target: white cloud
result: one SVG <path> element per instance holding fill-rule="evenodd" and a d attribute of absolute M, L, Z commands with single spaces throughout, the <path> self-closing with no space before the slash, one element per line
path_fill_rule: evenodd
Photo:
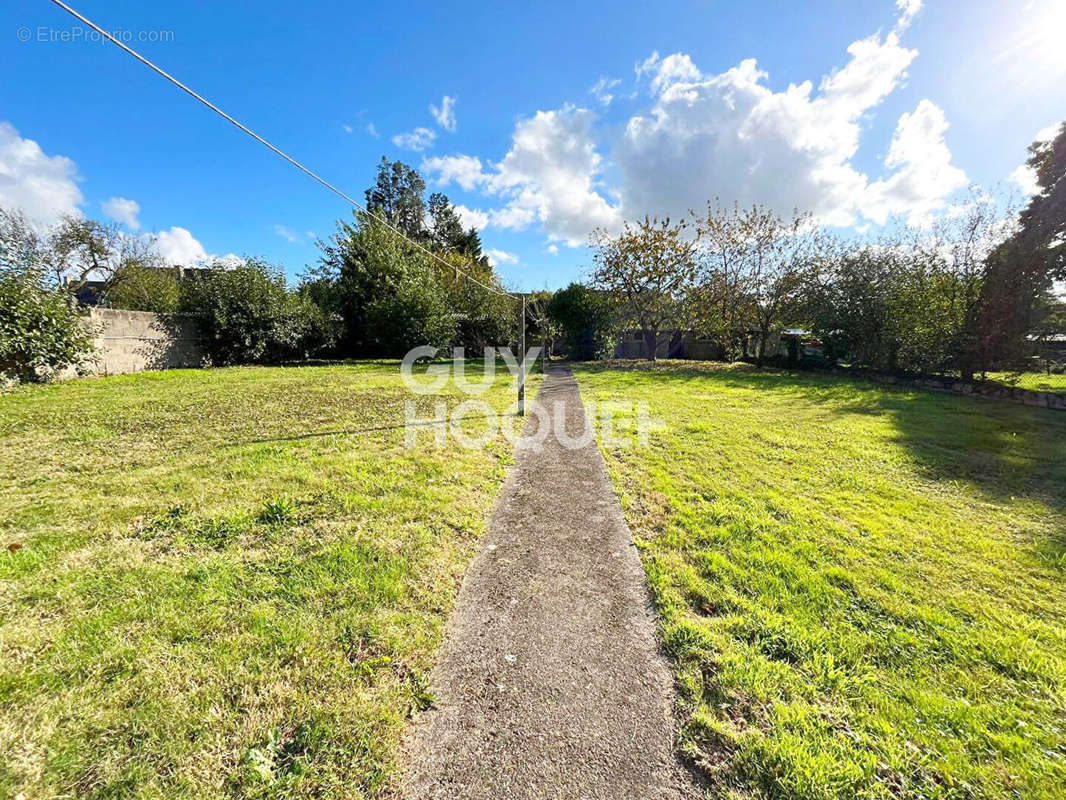
<path fill-rule="evenodd" d="M 485 182 L 488 178 L 484 174 L 481 160 L 476 157 L 465 155 L 434 157 L 422 160 L 422 171 L 435 175 L 436 182 L 442 186 L 454 182 L 465 190 L 469 191 Z"/>
<path fill-rule="evenodd" d="M 436 132 L 428 128 L 422 127 L 417 127 L 413 131 L 396 135 L 391 138 L 394 145 L 401 148 L 420 152 L 432 146 L 436 139 Z"/>
<path fill-rule="evenodd" d="M 346 124 L 342 124 L 342 128 L 346 133 L 350 134 L 354 132 L 354 128 L 350 125 Z"/>
<path fill-rule="evenodd" d="M 80 215 L 80 205 L 83 199 L 77 183 L 79 179 L 75 163 L 70 159 L 61 155 L 47 156 L 35 141 L 21 137 L 15 127 L 7 122 L 0 122 L 0 206 L 20 210 L 35 225 L 48 226 L 64 215 Z"/>
<path fill-rule="evenodd" d="M 1027 197 L 1034 195 L 1040 190 L 1036 171 L 1026 163 L 1022 163 L 1012 171 L 1008 178 Z M 1055 123 L 1039 130 L 1034 137 L 1034 142 L 1049 142 L 1057 136 L 1063 123 Z"/>
<path fill-rule="evenodd" d="M 596 116 L 589 111 L 568 105 L 558 110 L 537 112 L 533 117 L 519 121 L 514 130 L 511 149 L 489 172 L 484 170 L 479 159 L 467 155 L 425 160 L 423 167 L 435 176 L 438 183 L 445 184 L 453 180 L 468 189 L 478 187 L 482 192 L 506 199 L 506 207 L 490 212 L 491 223 L 497 227 L 521 229 L 538 219 L 550 237 L 577 247 L 585 242 L 590 231 L 598 227 L 615 228 L 621 223 L 618 209 L 610 205 L 597 191 L 596 183 L 603 166 L 602 159 L 596 149 L 592 127 Z"/>
<path fill-rule="evenodd" d="M 654 93 L 660 93 L 666 87 L 676 83 L 696 81 L 700 79 L 700 72 L 687 54 L 678 53 L 669 55 L 664 59 L 660 58 L 658 51 L 654 51 L 651 55 L 635 69 L 639 78 L 647 74 L 652 74 L 651 89 Z"/>
<path fill-rule="evenodd" d="M 493 226 L 504 229 L 515 230 L 523 230 L 529 227 L 534 221 L 537 215 L 534 209 L 513 204 L 503 208 L 490 211 L 490 219 Z"/>
<path fill-rule="evenodd" d="M 300 241 L 300 235 L 285 225 L 277 224 L 273 226 L 273 228 L 275 233 L 280 237 L 291 243 L 295 243 Z"/>
<path fill-rule="evenodd" d="M 464 229 L 474 228 L 479 230 L 483 230 L 489 226 L 490 220 L 489 214 L 481 210 L 469 208 L 461 204 L 454 204 L 454 208 Z"/>
<path fill-rule="evenodd" d="M 1053 140 L 1059 133 L 1065 123 L 1054 123 L 1038 131 L 1034 138 L 1035 142 L 1047 142 Z"/>
<path fill-rule="evenodd" d="M 621 83 L 621 79 L 610 79 L 602 76 L 589 90 L 590 94 L 602 105 L 606 107 L 614 100 L 614 94 L 610 91 Z"/>
<path fill-rule="evenodd" d="M 547 248 L 547 252 L 552 255 L 556 255 L 560 252 L 558 246 L 554 244 L 549 244 Z"/>
<path fill-rule="evenodd" d="M 369 122 L 366 127 L 367 133 L 376 139 L 380 138 L 380 134 L 376 128 L 375 124 L 373 122 Z"/>
<path fill-rule="evenodd" d="M 900 15 L 897 21 L 896 30 L 900 32 L 908 28 L 922 8 L 923 0 L 897 0 L 896 5 Z"/>
<path fill-rule="evenodd" d="M 907 214 L 909 224 L 920 225 L 928 221 L 931 213 L 944 207 L 946 197 L 967 184 L 965 172 L 951 164 L 951 154 L 943 138 L 948 126 L 944 112 L 929 100 L 923 99 L 912 113 L 903 113 L 899 119 L 885 163 L 887 167 L 896 168 L 896 172 L 886 179 L 870 184 L 863 207 L 864 214 L 881 225 L 893 213 Z"/>
<path fill-rule="evenodd" d="M 446 131 L 453 132 L 456 130 L 457 122 L 454 109 L 455 105 L 455 98 L 445 95 L 442 99 L 440 108 L 433 104 L 429 105 L 429 110 L 439 126 Z"/>
<path fill-rule="evenodd" d="M 214 254 L 209 254 L 205 263 L 209 265 L 226 269 L 231 269 L 245 264 L 247 260 L 232 253 L 229 253 L 223 256 L 218 256 Z"/>
<path fill-rule="evenodd" d="M 830 225 L 856 224 L 870 198 L 867 178 L 849 163 L 858 150 L 862 119 L 905 79 L 906 70 L 918 53 L 902 46 L 894 33 L 882 39 L 877 35 L 851 43 L 848 62 L 821 80 L 817 92 L 809 80 L 775 93 L 765 83 L 767 76 L 751 58 L 719 75 L 704 75 L 684 53 L 660 58 L 656 52 L 636 68 L 641 75 L 650 75 L 654 102 L 650 112 L 630 118 L 615 156 L 622 173 L 620 194 L 627 219 L 653 213 L 676 216 L 704 208 L 715 196 L 744 205 L 760 202 L 786 214 L 795 208 L 811 210 Z M 945 168 L 935 186 L 950 184 L 951 172 Z M 924 195 L 919 203 L 924 211 L 932 201 Z M 897 147 L 898 167 L 903 165 L 903 153 Z"/>
<path fill-rule="evenodd" d="M 513 264 L 519 261 L 518 256 L 512 253 L 503 250 L 495 249 L 490 249 L 485 252 L 491 265 L 495 267 L 503 263 Z"/>
<path fill-rule="evenodd" d="M 192 266 L 207 259 L 207 254 L 200 242 L 185 228 L 174 226 L 168 230 L 157 233 L 153 236 L 161 256 L 169 263 L 185 266 Z"/>
<path fill-rule="evenodd" d="M 1031 167 L 1027 164 L 1021 164 L 1012 171 L 1008 177 L 1009 180 L 1018 187 L 1021 192 L 1027 197 L 1034 195 L 1040 190 L 1036 170 Z"/>
<path fill-rule="evenodd" d="M 425 159 L 422 167 L 441 184 L 456 183 L 464 189 L 503 200 L 502 207 L 484 210 L 492 227 L 520 229 L 539 223 L 551 241 L 578 247 L 595 227 L 617 228 L 622 218 L 633 219 L 648 214 L 683 216 L 717 198 L 742 205 L 763 204 L 787 216 L 796 208 L 813 212 L 823 224 L 859 227 L 899 213 L 918 223 L 946 207 L 950 195 L 966 184 L 966 175 L 954 164 L 944 136 L 948 126 L 943 111 L 928 99 L 900 118 L 881 174 L 869 176 L 853 165 L 867 119 L 903 83 L 918 52 L 901 44 L 899 33 L 903 28 L 853 41 L 843 64 L 817 81 L 805 80 L 775 91 L 754 59 L 747 59 L 719 74 L 703 73 L 687 53 L 653 54 L 635 65 L 638 82 L 649 94 L 649 109 L 630 117 L 613 146 L 611 172 L 598 148 L 594 113 L 568 105 L 517 122 L 508 153 L 497 164 L 467 154 Z M 899 4 L 899 21 L 908 23 L 922 7 L 918 0 Z M 609 189 L 601 185 L 606 173 L 615 179 Z"/>
<path fill-rule="evenodd" d="M 78 176 L 75 163 L 65 156 L 47 156 L 35 141 L 22 138 L 10 123 L 0 121 L 0 206 L 20 211 L 34 224 L 43 228 L 54 224 L 63 215 L 81 216 L 82 194 L 76 183 Z M 231 253 L 224 256 L 208 254 L 198 240 L 185 228 L 174 226 L 162 232 L 136 234 L 142 239 L 155 244 L 161 256 L 169 263 L 189 266 L 205 262 L 218 262 L 228 266 L 243 263 L 243 259 Z M 112 197 L 101 204 L 101 209 L 108 217 L 122 223 L 133 232 L 141 228 L 138 218 L 140 207 L 136 201 L 121 197 Z"/>
<path fill-rule="evenodd" d="M 140 224 L 138 217 L 141 208 L 136 201 L 121 197 L 112 197 L 100 205 L 104 213 L 110 218 L 123 224 L 132 231 L 140 230 Z"/>
<path fill-rule="evenodd" d="M 201 244 L 186 228 L 173 226 L 168 230 L 152 234 L 145 234 L 146 238 L 153 240 L 160 254 L 167 263 L 188 267 L 206 264 L 217 264 L 229 269 L 244 263 L 244 259 L 232 253 L 221 256 L 207 253 Z"/>

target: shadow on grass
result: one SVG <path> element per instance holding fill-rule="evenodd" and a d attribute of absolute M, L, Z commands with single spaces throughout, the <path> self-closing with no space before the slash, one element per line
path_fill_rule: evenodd
<path fill-rule="evenodd" d="M 819 406 L 835 416 L 869 415 L 890 418 L 898 440 L 929 480 L 964 481 L 995 503 L 1021 497 L 1040 502 L 1066 516 L 1066 414 L 1056 410 L 1030 407 L 997 400 L 962 396 L 909 387 L 886 385 L 858 378 L 764 368 L 760 370 L 748 365 L 674 361 L 666 363 L 630 362 L 585 363 L 578 366 L 579 371 L 595 373 L 607 371 L 632 373 L 634 385 L 643 375 L 654 374 L 657 381 L 682 387 L 709 380 L 718 386 L 755 392 L 774 392 L 777 397 L 792 398 L 806 406 Z M 1049 540 L 1037 543 L 1037 556 L 1066 570 L 1066 524 L 1059 523 Z"/>

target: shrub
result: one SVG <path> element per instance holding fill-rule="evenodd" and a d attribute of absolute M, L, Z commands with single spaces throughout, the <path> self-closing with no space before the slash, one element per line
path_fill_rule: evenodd
<path fill-rule="evenodd" d="M 69 302 L 69 294 L 58 286 L 51 285 L 40 270 L 0 264 L 0 339 L 0 375 L 22 381 L 38 381 L 47 380 L 66 367 L 79 365 L 92 348 L 92 332 Z"/>
<path fill-rule="evenodd" d="M 615 320 L 611 304 L 603 294 L 594 291 L 582 284 L 575 282 L 555 293 L 547 306 L 548 317 L 559 326 L 562 332 L 567 357 L 576 360 L 589 360 L 608 356 L 613 347 Z"/>
<path fill-rule="evenodd" d="M 180 302 L 180 292 L 177 268 L 148 267 L 137 264 L 128 264 L 120 267 L 112 278 L 106 296 L 109 303 L 114 308 L 162 313 L 173 313 L 179 310 Z"/>
<path fill-rule="evenodd" d="M 456 323 L 454 344 L 465 347 L 468 353 L 481 353 L 487 346 L 510 342 L 516 339 L 517 314 L 513 299 L 489 290 L 458 273 L 449 274 L 445 269 L 440 276 L 440 282 Z M 502 288 L 491 266 L 478 263 L 459 253 L 444 253 L 443 258 L 461 271 L 471 275 L 484 285 Z"/>
<path fill-rule="evenodd" d="M 320 288 L 327 287 L 332 296 L 331 302 L 343 318 L 345 330 L 344 352 L 364 356 L 401 356 L 414 346 L 427 345 L 442 347 L 450 345 L 456 336 L 456 312 L 441 284 L 436 271 L 425 254 L 375 220 L 360 214 L 354 224 L 342 223 L 329 244 L 325 245 L 320 271 L 325 278 Z"/>
<path fill-rule="evenodd" d="M 416 347 L 427 344 L 442 347 L 449 345 L 455 337 L 455 321 L 446 299 L 432 280 L 432 272 L 426 275 L 419 272 L 403 276 L 390 291 L 383 292 L 369 301 L 366 307 L 367 320 L 366 329 L 367 343 L 371 352 L 383 355 L 401 356 Z"/>
<path fill-rule="evenodd" d="M 329 345 L 333 336 L 330 319 L 309 300 L 288 290 L 282 273 L 278 269 L 258 260 L 250 259 L 234 269 L 218 268 L 191 276 L 181 283 L 181 310 L 199 315 L 205 349 L 215 365 L 258 363 L 272 363 L 291 358 L 306 358 Z"/>

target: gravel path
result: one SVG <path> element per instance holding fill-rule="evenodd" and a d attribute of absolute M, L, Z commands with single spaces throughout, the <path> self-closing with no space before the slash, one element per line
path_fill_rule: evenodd
<path fill-rule="evenodd" d="M 409 800 L 505 798 L 600 799 L 689 797 L 692 787 L 673 753 L 672 677 L 657 648 L 655 624 L 639 559 L 595 442 L 577 450 L 564 449 L 552 430 L 539 451 L 520 447 L 492 518 L 484 548 L 468 570 L 446 638 L 442 661 L 432 679 L 438 702 L 418 718 L 406 747 L 408 764 L 402 787 Z M 565 431 L 574 438 L 587 428 L 578 386 L 567 367 L 553 366 L 535 401 L 549 410 L 559 401 L 565 409 Z M 524 435 L 527 439 L 537 428 L 532 413 Z"/>

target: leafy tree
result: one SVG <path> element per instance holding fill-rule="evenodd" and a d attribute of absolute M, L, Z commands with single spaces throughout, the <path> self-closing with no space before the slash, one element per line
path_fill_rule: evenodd
<path fill-rule="evenodd" d="M 855 364 L 890 370 L 896 364 L 899 347 L 898 331 L 893 313 L 893 295 L 902 270 L 899 250 L 892 248 L 865 245 L 842 254 L 822 281 L 816 281 L 811 288 L 812 326 L 814 334 L 822 339 L 826 358 L 831 362 L 842 360 Z"/>
<path fill-rule="evenodd" d="M 730 347 L 746 328 L 754 329 L 758 336 L 756 363 L 761 366 L 766 356 L 766 346 L 771 334 L 789 322 L 796 322 L 806 315 L 807 292 L 833 245 L 832 241 L 815 226 L 809 214 L 796 213 L 787 221 L 771 210 L 757 206 L 743 210 L 736 206 L 729 210 L 708 206 L 707 216 L 697 221 L 701 270 L 698 290 L 693 296 L 697 320 Z"/>
<path fill-rule="evenodd" d="M 554 293 L 547 305 L 547 314 L 561 332 L 567 357 L 576 360 L 590 360 L 607 356 L 611 353 L 616 325 L 614 306 L 611 301 L 604 293 L 595 291 L 578 282 L 572 282 L 569 286 Z"/>
<path fill-rule="evenodd" d="M 1028 166 L 1035 170 L 1039 189 L 1020 216 L 1020 229 L 1016 237 L 1024 257 L 1034 262 L 1034 267 L 1053 280 L 1066 280 L 1066 179 L 1066 121 L 1060 125 L 1057 135 L 1048 141 L 1034 143 L 1029 149 Z"/>
<path fill-rule="evenodd" d="M 65 367 L 79 365 L 92 349 L 92 331 L 68 301 L 68 296 L 51 276 L 47 256 L 41 239 L 21 215 L 0 209 L 0 309 L 0 374 L 21 381 L 46 380 Z"/>
<path fill-rule="evenodd" d="M 422 177 L 415 169 L 399 161 L 390 162 L 383 156 L 379 164 L 375 184 L 365 191 L 367 211 L 385 220 L 411 239 L 422 242 L 428 238 L 425 223 L 427 209 L 424 198 L 426 186 Z"/>
<path fill-rule="evenodd" d="M 679 324 L 683 318 L 685 297 L 695 275 L 695 245 L 689 236 L 686 223 L 646 217 L 634 225 L 625 222 L 622 232 L 616 237 L 601 229 L 593 233 L 589 243 L 595 248 L 591 282 L 593 287 L 604 291 L 619 301 L 624 321 L 635 325 L 641 330 L 647 349 L 647 360 L 655 361 L 658 333 L 669 324 Z"/>
<path fill-rule="evenodd" d="M 166 314 L 178 311 L 181 303 L 178 269 L 159 266 L 146 266 L 140 263 L 133 262 L 121 265 L 114 273 L 106 292 L 106 298 L 111 307 L 115 308 L 153 312 Z"/>
<path fill-rule="evenodd" d="M 90 280 L 103 281 L 105 293 L 110 289 L 121 271 L 130 269 L 162 267 L 163 262 L 152 239 L 126 235 L 116 224 L 106 224 L 92 219 L 68 216 L 62 218 L 47 239 L 46 259 L 57 281 L 63 282 L 71 293 L 75 293 Z"/>
<path fill-rule="evenodd" d="M 300 291 L 323 308 L 342 317 L 344 332 L 339 349 L 346 354 L 373 355 L 402 355 L 409 346 L 461 344 L 475 353 L 487 345 L 511 341 L 515 326 L 513 301 L 483 287 L 501 288 L 499 279 L 483 253 L 477 230 L 464 228 L 455 209 L 443 193 L 434 193 L 424 200 L 425 182 L 416 170 L 401 162 L 382 159 L 374 186 L 366 191 L 368 213 L 357 213 L 352 220 L 339 222 L 336 234 L 323 244 L 321 261 L 304 276 Z M 391 224 L 416 245 L 390 229 Z"/>
<path fill-rule="evenodd" d="M 979 336 L 976 361 L 982 369 L 1016 362 L 1028 353 L 1028 337 L 1036 321 L 1039 299 L 1056 280 L 1066 280 L 1066 123 L 1062 123 L 1055 137 L 1048 141 L 1036 142 L 1030 146 L 1027 164 L 1035 171 L 1039 189 L 1019 216 L 1017 230 L 988 256 L 987 278 L 983 285 L 979 316 L 974 326 Z"/>
<path fill-rule="evenodd" d="M 488 267 L 488 260 L 482 253 L 480 237 L 474 228 L 464 230 L 458 214 L 445 195 L 438 192 L 430 195 L 428 203 L 428 212 L 431 225 L 429 232 L 430 240 L 435 250 L 442 253 L 451 252 L 458 253 L 479 267 Z"/>
<path fill-rule="evenodd" d="M 323 246 L 323 255 L 315 275 L 318 281 L 327 281 L 332 288 L 331 304 L 343 317 L 345 334 L 342 349 L 347 353 L 366 355 L 402 355 L 414 345 L 448 346 L 454 340 L 456 325 L 454 315 L 438 279 L 438 272 L 425 254 L 378 221 L 358 211 L 351 222 L 340 222 L 336 233 Z"/>
<path fill-rule="evenodd" d="M 547 290 L 539 290 L 525 293 L 525 319 L 527 348 L 531 346 L 540 346 L 542 366 L 546 366 L 551 357 L 555 339 L 558 333 L 558 327 L 547 311 L 554 293 Z"/>
<path fill-rule="evenodd" d="M 1054 363 L 1053 352 L 1049 346 L 1050 342 L 1059 337 L 1066 337 L 1066 301 L 1056 296 L 1051 292 L 1045 292 L 1038 300 L 1035 314 L 1036 320 L 1032 330 L 1032 334 L 1038 355 L 1042 357 L 1044 369 L 1050 374 Z M 1058 364 L 1060 370 L 1066 368 L 1066 364 Z"/>
<path fill-rule="evenodd" d="M 258 363 L 273 363 L 290 358 L 306 358 L 329 346 L 332 336 L 329 319 L 323 311 L 306 297 L 288 291 L 284 276 L 279 269 L 259 260 L 251 259 L 232 269 L 218 265 L 207 271 L 194 273 L 181 283 L 181 310 L 198 314 L 206 351 L 215 365 Z"/>
<path fill-rule="evenodd" d="M 930 339 L 922 358 L 913 359 L 922 371 L 957 372 L 966 380 L 971 380 L 976 370 L 983 368 L 980 310 L 991 256 L 1002 242 L 1008 229 L 990 198 L 972 193 L 962 213 L 942 218 L 935 222 L 929 234 L 915 234 L 910 247 L 913 263 L 933 279 L 925 296 L 917 299 L 913 315 L 922 321 L 915 330 L 929 332 Z"/>
<path fill-rule="evenodd" d="M 471 354 L 480 353 L 488 346 L 511 342 L 515 339 L 517 318 L 513 299 L 483 287 L 488 286 L 503 290 L 498 277 L 485 258 L 475 261 L 455 251 L 443 253 L 442 258 L 453 265 L 452 271 L 438 264 L 434 265 L 438 283 L 444 293 L 455 320 L 455 344 L 463 346 Z M 467 275 L 474 277 L 481 285 L 469 279 Z"/>
<path fill-rule="evenodd" d="M 892 372 L 972 375 L 979 343 L 979 313 L 988 257 L 1003 236 L 1003 222 L 988 198 L 972 197 L 964 212 L 938 221 L 928 228 L 884 238 L 876 244 L 855 247 L 831 259 L 831 268 L 825 271 L 810 293 L 814 330 L 825 342 L 830 359 Z"/>
<path fill-rule="evenodd" d="M 688 315 L 694 329 L 704 336 L 716 342 L 727 358 L 734 359 L 742 356 L 749 324 L 749 294 L 747 288 L 749 242 L 743 238 L 738 205 L 730 214 L 708 203 L 706 217 L 695 220 L 699 237 L 697 253 L 697 280 L 688 295 Z"/>

